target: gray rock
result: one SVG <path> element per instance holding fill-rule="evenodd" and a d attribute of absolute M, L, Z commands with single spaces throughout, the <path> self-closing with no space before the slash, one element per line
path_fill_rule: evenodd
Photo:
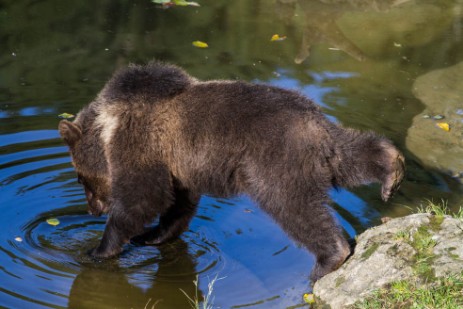
<path fill-rule="evenodd" d="M 425 165 L 446 171 L 450 175 L 461 179 L 461 173 L 463 170 L 463 115 L 462 111 L 463 99 L 463 62 L 453 66 L 433 71 L 419 77 L 414 84 L 413 89 L 413 94 L 426 105 L 426 109 L 420 114 L 415 116 L 411 127 L 409 128 L 406 141 L 407 148 L 417 156 Z M 449 133 L 435 126 L 439 122 L 449 123 L 450 129 Z M 426 115 L 431 116 L 441 115 L 446 117 L 440 120 L 433 119 L 432 117 L 426 118 Z"/>
<path fill-rule="evenodd" d="M 357 244 L 354 255 L 338 270 L 325 276 L 314 285 L 314 292 L 320 303 L 328 304 L 332 309 L 345 308 L 369 296 L 377 289 L 387 287 L 390 283 L 400 280 L 410 280 L 414 282 L 424 282 L 430 279 L 416 269 L 417 259 L 417 253 L 422 249 L 416 244 L 425 234 L 426 240 L 433 239 L 428 249 L 432 258 L 426 261 L 430 264 L 429 272 L 432 277 L 441 277 L 453 274 L 460 274 L 463 268 L 463 249 L 461 245 L 463 237 L 463 221 L 449 217 L 438 217 L 428 214 L 415 214 L 401 218 L 393 219 L 380 226 L 369 229 L 360 235 L 357 240 Z"/>
<path fill-rule="evenodd" d="M 463 249 L 462 245 L 463 237 L 463 224 L 462 220 L 458 220 L 451 218 L 445 218 L 444 222 L 441 225 L 441 229 L 434 236 L 437 243 L 433 250 L 436 258 L 433 264 L 436 277 L 443 277 L 450 274 L 460 273 L 463 269 Z"/>

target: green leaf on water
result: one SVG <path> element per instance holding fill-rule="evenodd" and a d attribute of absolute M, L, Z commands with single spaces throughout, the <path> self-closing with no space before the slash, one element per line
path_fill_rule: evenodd
<path fill-rule="evenodd" d="M 56 226 L 60 224 L 60 221 L 56 218 L 50 218 L 45 221 L 50 225 L 55 226 Z"/>
<path fill-rule="evenodd" d="M 182 6 L 192 6 L 199 7 L 200 5 L 196 2 L 187 1 L 183 0 L 174 0 L 175 5 Z"/>
<path fill-rule="evenodd" d="M 63 113 L 57 116 L 63 119 L 70 119 L 76 117 L 72 114 L 67 113 Z"/>
<path fill-rule="evenodd" d="M 434 115 L 432 118 L 432 119 L 437 120 L 441 120 L 445 118 L 445 116 L 441 115 Z"/>

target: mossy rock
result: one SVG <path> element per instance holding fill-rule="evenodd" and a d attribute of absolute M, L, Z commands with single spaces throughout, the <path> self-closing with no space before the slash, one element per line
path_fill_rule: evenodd
<path fill-rule="evenodd" d="M 459 274 L 463 268 L 463 249 L 460 244 L 463 237 L 463 220 L 442 215 L 438 216 L 424 213 L 411 215 L 401 218 L 393 219 L 380 226 L 372 228 L 359 235 L 354 253 L 341 268 L 319 280 L 314 287 L 314 293 L 320 301 L 334 309 L 339 308 L 347 308 L 379 291 L 390 288 L 397 282 L 415 282 L 419 284 L 431 284 L 453 274 Z"/>

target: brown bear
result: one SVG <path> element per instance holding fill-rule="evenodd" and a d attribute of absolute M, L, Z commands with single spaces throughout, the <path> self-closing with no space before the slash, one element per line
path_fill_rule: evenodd
<path fill-rule="evenodd" d="M 146 244 L 159 244 L 180 235 L 187 227 L 194 214 L 201 194 L 224 197 L 246 193 L 280 225 L 289 236 L 312 252 L 316 258 L 316 264 L 311 276 L 314 281 L 339 267 L 350 253 L 350 248 L 328 207 L 327 191 L 332 187 L 343 186 L 349 187 L 377 181 L 382 184 L 381 195 L 385 201 L 396 191 L 404 175 L 404 158 L 389 140 L 373 133 L 344 128 L 328 120 L 314 103 L 297 92 L 266 85 L 235 81 L 200 81 L 190 76 L 178 67 L 157 62 L 152 62 L 145 66 L 132 65 L 115 73 L 94 100 L 79 112 L 74 122 L 62 120 L 59 125 L 60 134 L 69 148 L 79 181 L 84 186 L 90 213 L 96 215 L 108 213 L 107 224 L 100 245 L 89 253 L 96 258 L 108 258 L 120 253 L 124 244 L 132 240 Z M 158 216 L 160 224 L 149 230 L 144 228 Z"/>

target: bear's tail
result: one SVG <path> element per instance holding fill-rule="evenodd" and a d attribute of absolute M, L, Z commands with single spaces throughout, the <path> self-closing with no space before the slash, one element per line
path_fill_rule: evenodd
<path fill-rule="evenodd" d="M 339 131 L 339 136 L 335 137 L 339 144 L 336 166 L 334 169 L 335 185 L 340 186 L 348 187 L 375 182 L 382 183 L 381 197 L 386 202 L 398 189 L 403 179 L 405 172 L 405 162 L 404 157 L 400 151 L 387 139 L 372 132 L 362 132 L 351 129 L 344 129 Z"/>
<path fill-rule="evenodd" d="M 151 102 L 155 102 L 162 99 L 167 99 L 175 96 L 183 92 L 191 83 L 193 79 L 185 72 L 177 66 L 166 64 L 157 61 L 153 61 L 145 65 L 138 65 L 132 64 L 125 68 L 118 70 L 106 84 L 100 95 L 106 102 L 110 102 L 129 103 L 138 101 L 142 101 L 146 103 Z"/>

